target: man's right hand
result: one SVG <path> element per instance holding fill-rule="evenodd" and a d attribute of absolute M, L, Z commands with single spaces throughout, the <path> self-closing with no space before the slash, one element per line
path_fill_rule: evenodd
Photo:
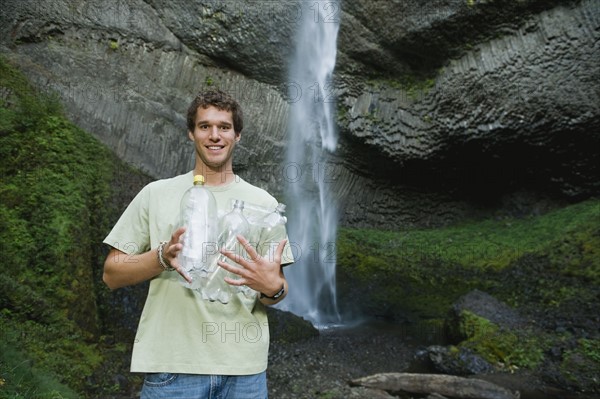
<path fill-rule="evenodd" d="M 123 252 L 118 249 L 113 247 L 109 253 L 105 261 L 104 266 L 103 280 L 111 290 L 126 286 L 137 284 L 155 277 L 164 271 L 158 259 L 158 253 L 157 248 L 153 248 L 145 253 L 130 255 Z M 183 246 L 180 242 L 182 236 L 185 231 L 184 227 L 176 230 L 172 235 L 170 240 L 163 249 L 163 255 L 164 261 L 169 263 L 173 268 L 189 282 L 191 282 L 191 280 L 182 269 L 177 260 L 177 256 Z"/>

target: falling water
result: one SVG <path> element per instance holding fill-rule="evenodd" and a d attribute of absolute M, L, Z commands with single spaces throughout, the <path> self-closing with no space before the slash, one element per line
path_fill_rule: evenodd
<path fill-rule="evenodd" d="M 326 160 L 337 147 L 337 136 L 334 121 L 334 102 L 332 76 L 336 58 L 336 45 L 340 13 L 340 3 L 329 1 L 304 2 L 302 21 L 298 32 L 295 54 L 291 64 L 289 87 L 290 111 L 288 131 L 289 139 L 286 168 L 286 199 L 288 206 L 288 233 L 297 262 L 285 271 L 290 285 L 290 292 L 281 307 L 303 317 L 319 327 L 326 327 L 340 322 L 336 299 L 335 274 L 336 259 L 335 242 L 337 227 L 337 211 L 335 201 L 329 190 L 328 181 L 331 177 L 332 164 Z"/>

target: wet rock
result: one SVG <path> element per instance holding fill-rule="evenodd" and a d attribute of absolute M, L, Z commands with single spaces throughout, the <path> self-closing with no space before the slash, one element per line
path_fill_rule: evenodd
<path fill-rule="evenodd" d="M 486 374 L 494 371 L 495 369 L 491 364 L 478 355 L 466 348 L 457 347 L 429 346 L 426 351 L 429 359 L 433 365 L 434 369 L 441 373 L 452 375 L 473 375 Z"/>

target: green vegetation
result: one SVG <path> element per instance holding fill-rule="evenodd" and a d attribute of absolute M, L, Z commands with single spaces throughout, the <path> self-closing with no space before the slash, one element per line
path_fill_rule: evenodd
<path fill-rule="evenodd" d="M 509 331 L 503 329 L 486 319 L 464 310 L 460 315 L 459 326 L 460 332 L 465 339 L 459 346 L 465 347 L 473 350 L 490 363 L 504 369 L 513 370 L 520 368 L 534 369 L 540 365 L 544 358 L 544 351 L 549 348 L 550 338 L 543 334 L 536 333 L 526 329 L 522 330 L 516 329 Z"/>
<path fill-rule="evenodd" d="M 422 96 L 426 95 L 429 91 L 435 87 L 437 74 L 438 75 L 442 72 L 436 71 L 436 76 L 420 76 L 407 74 L 399 77 L 387 78 L 378 78 L 369 80 L 368 84 L 373 87 L 378 89 L 387 88 L 392 88 L 397 90 L 401 90 L 406 93 L 407 99 L 414 101 L 419 100 Z"/>
<path fill-rule="evenodd" d="M 339 303 L 344 304 L 353 297 L 361 297 L 358 311 L 362 314 L 388 318 L 396 321 L 445 320 L 453 303 L 461 296 L 476 288 L 488 292 L 500 300 L 524 310 L 543 313 L 549 319 L 555 314 L 568 319 L 575 311 L 580 319 L 597 317 L 591 304 L 597 303 L 600 281 L 600 199 L 590 199 L 543 215 L 520 218 L 491 218 L 487 220 L 471 221 L 443 228 L 386 231 L 340 228 L 338 239 L 338 285 L 340 293 Z M 511 371 L 541 367 L 550 348 L 567 348 L 577 336 L 570 332 L 560 333 L 529 327 L 507 330 L 474 314 L 463 312 L 455 335 L 464 339 L 458 345 L 474 351 L 496 367 Z M 599 390 L 597 378 L 600 362 L 600 351 L 597 339 L 580 339 L 576 348 L 568 350 L 563 359 L 562 371 L 576 386 Z"/>
<path fill-rule="evenodd" d="M 496 218 L 480 221 L 469 221 L 458 225 L 434 229 L 417 229 L 401 231 L 388 231 L 341 228 L 337 242 L 338 284 L 341 288 L 339 304 L 359 295 L 363 298 L 360 310 L 365 313 L 396 319 L 442 319 L 451 305 L 457 298 L 475 288 L 488 291 L 512 306 L 537 300 L 540 305 L 558 307 L 576 298 L 594 300 L 594 291 L 589 288 L 600 285 L 600 201 L 592 199 L 541 216 L 518 219 Z M 515 279 L 507 274 L 518 267 L 527 268 L 531 259 L 541 265 L 536 272 L 524 270 L 522 278 Z"/>
<path fill-rule="evenodd" d="M 119 45 L 118 40 L 115 39 L 111 39 L 109 44 L 109 48 L 114 51 L 115 51 L 119 49 Z"/>
<path fill-rule="evenodd" d="M 3 271 L 0 275 L 0 396 L 15 398 L 67 398 L 95 390 L 102 393 L 107 387 L 95 383 L 94 373 L 114 361 L 110 345 L 103 345 L 100 337 L 101 331 L 96 298 L 102 294 L 97 283 L 101 261 L 97 251 L 107 230 L 112 192 L 109 185 L 118 163 L 110 152 L 90 135 L 73 125 L 63 114 L 56 98 L 34 90 L 20 73 L 4 59 L 0 58 L 0 171 L 3 180 L 0 189 L 0 257 L 3 263 Z"/>
<path fill-rule="evenodd" d="M 55 98 L 35 91 L 18 71 L 0 57 L 0 244 L 0 256 L 4 266 L 0 278 L 0 398 L 46 398 L 105 397 L 124 388 L 112 380 L 110 376 L 127 372 L 130 338 L 119 335 L 123 342 L 113 342 L 114 332 L 107 330 L 102 316 L 108 291 L 99 284 L 102 263 L 101 240 L 109 229 L 116 212 L 111 187 L 119 173 L 129 173 L 104 146 L 68 121 Z M 484 290 L 510 304 L 568 311 L 577 303 L 596 303 L 600 281 L 600 200 L 593 199 L 543 215 L 524 218 L 492 218 L 443 228 L 390 231 L 340 228 L 337 248 L 339 303 L 359 303 L 361 312 L 397 320 L 424 321 L 437 325 L 457 298 L 474 288 Z M 535 368 L 541 362 L 546 348 L 564 338 L 533 334 L 529 331 L 503 331 L 485 319 L 464 314 L 464 344 L 491 361 L 506 367 Z M 574 384 L 599 389 L 595 377 L 599 374 L 600 348 L 598 339 L 579 339 L 563 356 L 562 371 Z M 288 332 L 294 333 L 303 326 L 292 325 Z M 127 377 L 131 386 L 140 382 L 134 377 Z"/>
<path fill-rule="evenodd" d="M 544 216 L 519 219 L 492 219 L 481 221 L 473 221 L 445 228 L 401 231 L 388 231 L 348 229 L 342 229 L 339 240 L 340 250 L 340 263 L 345 264 L 343 256 L 351 256 L 355 259 L 378 259 L 389 268 L 395 269 L 401 264 L 411 265 L 426 260 L 432 260 L 449 264 L 457 264 L 464 268 L 476 270 L 487 269 L 502 270 L 526 253 L 552 253 L 554 262 L 560 262 L 568 257 L 571 262 L 575 261 L 564 273 L 576 274 L 599 282 L 600 260 L 600 237 L 594 229 L 600 220 L 600 200 L 591 200 L 552 212 Z M 352 261 L 358 270 L 371 270 L 368 266 Z M 570 253 L 575 245 L 582 250 Z M 356 251 L 350 250 L 357 245 Z"/>
<path fill-rule="evenodd" d="M 564 354 L 561 366 L 562 372 L 566 377 L 569 382 L 586 391 L 600 391 L 600 355 L 600 339 L 579 339 L 576 347 Z"/>
<path fill-rule="evenodd" d="M 338 123 L 342 124 L 346 124 L 350 122 L 349 117 L 349 110 L 347 106 L 340 101 L 338 101 L 337 104 L 337 119 Z"/>
<path fill-rule="evenodd" d="M 0 397 L 3 398 L 23 399 L 28 398 L 51 399 L 65 399 L 76 398 L 79 396 L 75 392 L 66 386 L 58 382 L 55 376 L 48 373 L 35 367 L 32 360 L 12 347 L 3 342 L 0 342 L 0 350 L 2 354 L 0 365 Z"/>

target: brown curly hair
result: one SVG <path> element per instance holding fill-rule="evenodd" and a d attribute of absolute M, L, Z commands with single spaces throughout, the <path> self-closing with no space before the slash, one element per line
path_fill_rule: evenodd
<path fill-rule="evenodd" d="M 195 127 L 195 122 L 197 111 L 199 107 L 206 108 L 213 106 L 220 110 L 228 111 L 232 113 L 235 134 L 239 134 L 243 128 L 243 113 L 240 104 L 232 97 L 228 94 L 220 90 L 214 89 L 210 89 L 199 93 L 192 102 L 187 112 L 187 126 L 189 131 L 193 132 Z"/>

